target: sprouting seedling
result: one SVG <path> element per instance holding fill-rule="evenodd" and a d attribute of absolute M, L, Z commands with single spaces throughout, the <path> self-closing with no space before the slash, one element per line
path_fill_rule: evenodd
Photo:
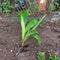
<path fill-rule="evenodd" d="M 41 42 L 41 40 L 39 35 L 36 29 L 45 17 L 46 15 L 43 16 L 39 21 L 35 19 L 34 18 L 28 21 L 27 17 L 28 19 L 28 10 L 24 10 L 26 11 L 20 11 L 18 14 L 19 20 L 21 24 L 22 32 L 22 49 L 24 46 L 25 41 L 27 41 L 30 37 L 34 37 L 36 39 L 38 46 Z"/>
<path fill-rule="evenodd" d="M 42 60 L 46 60 L 44 53 L 40 52 L 37 53 L 37 58 L 41 59 Z"/>
<path fill-rule="evenodd" d="M 60 58 L 56 56 L 51 54 L 50 52 L 48 58 L 49 59 L 46 59 L 45 53 L 39 52 L 37 54 L 37 58 L 41 59 L 41 60 L 60 60 Z"/>

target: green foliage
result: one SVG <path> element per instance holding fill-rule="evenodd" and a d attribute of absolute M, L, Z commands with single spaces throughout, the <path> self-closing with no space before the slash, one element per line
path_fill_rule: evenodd
<path fill-rule="evenodd" d="M 37 58 L 41 59 L 42 60 L 46 60 L 45 54 L 41 53 L 43 52 L 38 52 L 37 54 Z M 60 60 L 60 58 L 56 57 L 58 56 L 52 55 L 50 52 L 48 60 Z"/>
<path fill-rule="evenodd" d="M 14 8 L 10 3 L 8 0 L 4 1 L 2 3 L 3 12 L 8 13 L 10 13 L 12 11 L 10 10 Z"/>
<path fill-rule="evenodd" d="M 28 0 L 26 1 L 30 4 L 28 4 L 28 8 L 30 13 L 39 12 L 40 10 L 40 6 L 38 5 L 38 1 L 36 0 Z"/>
<path fill-rule="evenodd" d="M 50 56 L 48 60 L 60 60 L 60 58 L 59 58 L 55 56 L 50 54 Z"/>
<path fill-rule="evenodd" d="M 2 12 L 2 8 L 0 6 L 0 12 Z"/>
<path fill-rule="evenodd" d="M 38 58 L 42 60 L 46 60 L 46 59 L 43 53 L 42 52 L 38 52 L 37 55 Z"/>
<path fill-rule="evenodd" d="M 36 29 L 38 26 L 42 21 L 46 15 L 43 16 L 39 21 L 35 19 L 34 18 L 28 21 L 28 10 L 24 11 L 20 11 L 18 14 L 20 23 L 21 23 L 22 33 L 22 49 L 24 46 L 25 41 L 27 41 L 30 37 L 34 37 L 36 39 L 38 46 L 41 42 L 41 40 L 39 35 Z"/>
<path fill-rule="evenodd" d="M 54 0 L 51 0 L 50 3 L 48 10 L 51 11 L 55 10 L 56 8 L 56 6 L 54 4 Z"/>

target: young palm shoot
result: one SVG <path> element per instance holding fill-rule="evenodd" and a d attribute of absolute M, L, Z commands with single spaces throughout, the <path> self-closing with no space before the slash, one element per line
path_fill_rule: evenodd
<path fill-rule="evenodd" d="M 28 21 L 28 11 L 27 10 L 25 11 L 20 11 L 18 14 L 19 20 L 21 24 L 22 32 L 22 49 L 23 49 L 25 41 L 27 41 L 30 37 L 34 37 L 36 39 L 38 46 L 41 42 L 41 40 L 37 30 L 36 29 L 40 24 L 45 17 L 46 15 L 43 16 L 39 21 L 35 19 L 32 19 Z"/>

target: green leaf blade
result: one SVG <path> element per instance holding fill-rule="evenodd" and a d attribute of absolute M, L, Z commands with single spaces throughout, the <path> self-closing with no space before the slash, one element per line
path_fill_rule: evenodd
<path fill-rule="evenodd" d="M 24 32 L 27 32 L 36 25 L 38 21 L 35 19 L 33 19 L 27 23 L 26 27 L 26 31 Z"/>
<path fill-rule="evenodd" d="M 46 16 L 46 13 L 38 22 L 33 29 L 34 31 L 36 29 Z"/>
<path fill-rule="evenodd" d="M 24 11 L 19 11 L 18 14 L 19 19 L 21 20 L 21 15 L 22 15 L 25 23 L 26 23 L 28 16 L 28 10 Z"/>
<path fill-rule="evenodd" d="M 25 42 L 30 36 L 31 38 L 34 34 L 39 33 L 35 30 L 31 30 L 28 32 L 27 33 L 25 36 Z"/>
<path fill-rule="evenodd" d="M 42 44 L 41 43 L 41 40 L 39 35 L 37 34 L 33 35 L 33 36 L 36 40 L 38 45 Z"/>
<path fill-rule="evenodd" d="M 22 14 L 21 17 L 21 22 L 22 34 L 22 38 L 24 41 L 25 29 L 25 25 L 24 20 Z"/>

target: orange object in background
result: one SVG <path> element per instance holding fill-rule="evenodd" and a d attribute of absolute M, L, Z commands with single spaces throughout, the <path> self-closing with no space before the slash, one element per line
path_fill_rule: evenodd
<path fill-rule="evenodd" d="M 40 7 L 40 12 L 45 11 L 46 11 L 47 0 L 38 0 L 38 4 Z"/>

